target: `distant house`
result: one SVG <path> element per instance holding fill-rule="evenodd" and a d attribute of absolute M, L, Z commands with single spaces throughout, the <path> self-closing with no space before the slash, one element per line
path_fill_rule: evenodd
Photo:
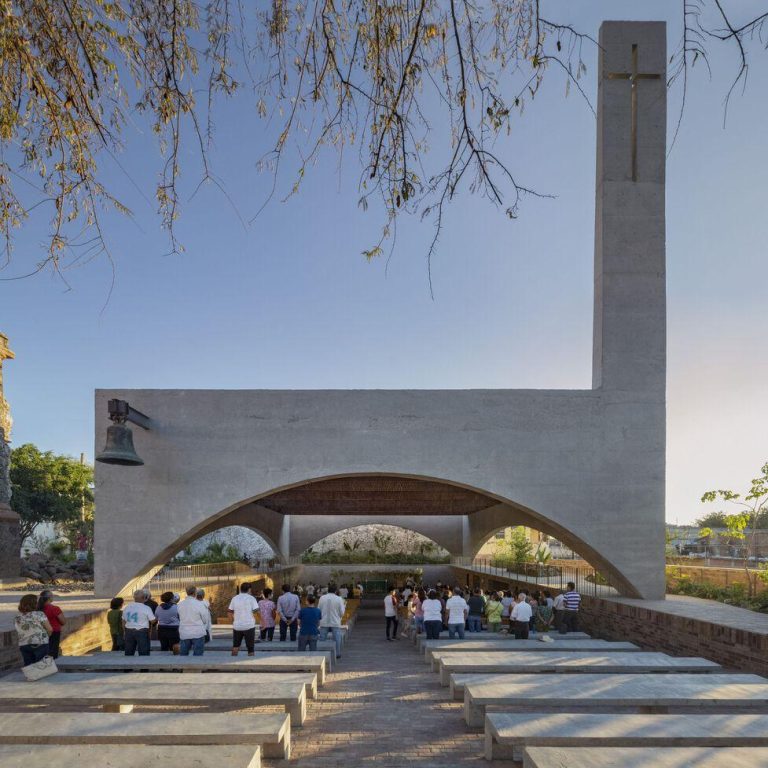
<path fill-rule="evenodd" d="M 667 534 L 667 544 L 670 554 L 693 559 L 712 558 L 742 559 L 746 556 L 757 561 L 768 562 L 768 530 L 758 530 L 753 538 L 749 535 L 744 539 L 731 536 L 725 528 L 712 528 L 710 536 L 701 536 L 702 527 L 694 526 L 681 526 L 668 524 L 666 528 Z"/>

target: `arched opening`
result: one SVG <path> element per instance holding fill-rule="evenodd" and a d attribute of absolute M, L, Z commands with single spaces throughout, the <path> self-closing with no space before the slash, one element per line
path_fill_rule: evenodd
<path fill-rule="evenodd" d="M 300 557 L 303 564 L 445 564 L 450 562 L 451 555 L 449 551 L 434 540 L 411 528 L 383 523 L 371 523 L 348 527 L 345 527 L 318 540 L 305 550 Z"/>
<path fill-rule="evenodd" d="M 189 543 L 172 557 L 168 564 L 196 564 L 222 562 L 236 560 L 251 565 L 257 569 L 264 563 L 280 559 L 273 546 L 256 530 L 244 525 L 227 525 L 203 535 Z"/>
<path fill-rule="evenodd" d="M 200 537 L 225 526 L 240 525 L 258 532 L 285 565 L 327 535 L 373 522 L 414 530 L 430 539 L 455 557 L 474 557 L 488 538 L 496 531 L 511 526 L 526 526 L 555 538 L 583 556 L 595 569 L 608 576 L 620 593 L 638 597 L 639 592 L 610 561 L 610 554 L 599 552 L 576 532 L 567 529 L 545 515 L 510 499 L 446 479 L 387 473 L 357 473 L 316 478 L 269 490 L 233 504 L 213 514 L 192 529 L 178 536 L 156 554 L 140 571 L 145 579 L 156 571 L 176 553 Z"/>

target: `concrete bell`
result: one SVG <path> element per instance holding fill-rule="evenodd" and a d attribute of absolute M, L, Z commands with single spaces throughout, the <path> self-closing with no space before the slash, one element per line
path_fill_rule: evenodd
<path fill-rule="evenodd" d="M 132 430 L 123 424 L 115 424 L 108 427 L 105 447 L 103 451 L 96 456 L 95 460 L 102 463 L 127 466 L 139 466 L 145 463 L 135 452 L 133 441 Z"/>

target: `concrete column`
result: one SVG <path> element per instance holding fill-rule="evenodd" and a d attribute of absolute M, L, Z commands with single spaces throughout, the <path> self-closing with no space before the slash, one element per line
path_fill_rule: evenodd
<path fill-rule="evenodd" d="M 666 370 L 665 214 L 666 107 L 666 27 L 664 22 L 606 22 L 600 27 L 598 77 L 596 221 L 593 387 L 610 390 L 664 393 Z"/>
<path fill-rule="evenodd" d="M 278 541 L 278 546 L 279 554 L 286 562 L 290 556 L 290 536 L 292 515 L 284 515 Z"/>

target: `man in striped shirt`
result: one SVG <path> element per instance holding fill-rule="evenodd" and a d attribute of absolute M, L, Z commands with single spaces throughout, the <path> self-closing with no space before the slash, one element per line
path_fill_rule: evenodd
<path fill-rule="evenodd" d="M 577 626 L 577 620 L 581 599 L 580 594 L 575 591 L 575 584 L 572 582 L 568 582 L 567 589 L 563 596 L 563 609 L 559 632 L 562 634 L 578 631 Z"/>

